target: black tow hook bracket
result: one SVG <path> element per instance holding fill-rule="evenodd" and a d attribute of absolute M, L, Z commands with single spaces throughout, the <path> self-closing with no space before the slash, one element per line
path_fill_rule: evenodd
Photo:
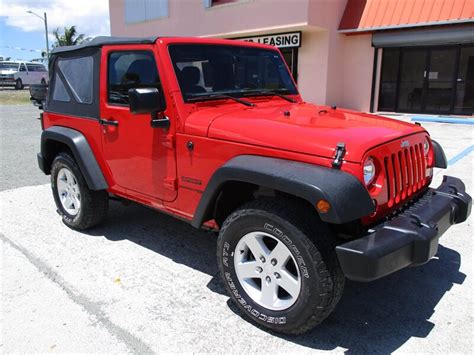
<path fill-rule="evenodd" d="M 345 145 L 345 143 L 344 142 L 340 142 L 336 144 L 334 159 L 332 163 L 333 168 L 340 168 L 342 164 L 343 159 L 346 152 Z"/>
<path fill-rule="evenodd" d="M 435 225 L 431 223 L 429 225 L 422 222 L 421 218 L 417 215 L 413 213 L 412 212 L 409 216 L 412 220 L 411 222 L 421 229 L 423 227 L 428 228 L 432 228 L 436 229 L 436 225 Z"/>

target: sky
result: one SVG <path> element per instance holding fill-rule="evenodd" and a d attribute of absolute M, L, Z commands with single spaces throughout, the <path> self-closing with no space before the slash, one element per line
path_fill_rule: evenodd
<path fill-rule="evenodd" d="M 84 34 L 88 37 L 94 37 L 100 35 L 110 35 L 109 8 L 109 0 L 0 0 L 0 55 L 15 59 L 28 60 L 41 57 L 41 51 L 46 48 L 44 22 L 39 18 L 26 12 L 30 10 L 41 16 L 46 12 L 48 20 L 48 28 L 50 47 L 54 42 L 53 31 L 57 28 L 69 27 L 75 25 L 78 32 Z M 19 47 L 27 50 L 14 49 L 10 47 Z"/>

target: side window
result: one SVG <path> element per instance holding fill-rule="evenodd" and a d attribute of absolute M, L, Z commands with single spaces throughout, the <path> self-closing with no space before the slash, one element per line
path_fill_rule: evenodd
<path fill-rule="evenodd" d="M 31 64 L 27 64 L 27 68 L 29 72 L 35 72 L 36 70 L 36 66 Z"/>
<path fill-rule="evenodd" d="M 129 100 L 128 95 L 129 89 L 136 88 L 146 88 L 153 87 L 160 88 L 160 81 L 153 53 L 144 51 L 130 51 L 128 52 L 114 52 L 110 54 L 108 62 L 108 102 L 112 104 L 127 105 Z"/>
<path fill-rule="evenodd" d="M 34 68 L 33 70 L 37 72 L 45 72 L 46 70 L 44 66 L 42 65 L 35 64 L 33 67 Z"/>
<path fill-rule="evenodd" d="M 24 63 L 21 63 L 20 68 L 20 72 L 26 72 L 26 67 Z"/>
<path fill-rule="evenodd" d="M 92 103 L 93 89 L 93 58 L 89 56 L 85 57 L 81 57 L 68 59 L 60 59 L 57 64 L 66 81 L 66 83 L 72 92 L 76 101 L 79 103 L 88 104 Z"/>
<path fill-rule="evenodd" d="M 62 81 L 57 73 L 56 73 L 54 78 L 54 82 L 53 97 L 52 95 L 53 100 L 57 101 L 66 102 L 70 102 L 70 97 Z"/>

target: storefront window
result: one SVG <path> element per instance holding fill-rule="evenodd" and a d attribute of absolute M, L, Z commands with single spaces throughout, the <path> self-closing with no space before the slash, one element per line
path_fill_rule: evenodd
<path fill-rule="evenodd" d="M 472 114 L 474 111 L 474 46 L 472 47 L 461 48 L 458 74 L 456 80 L 457 86 L 456 88 L 455 111 L 461 113 Z"/>
<path fill-rule="evenodd" d="M 381 77 L 380 88 L 379 111 L 395 111 L 396 98 L 396 94 L 398 75 L 399 60 L 400 54 L 400 49 L 388 49 L 383 51 L 383 55 L 382 62 L 383 63 Z"/>
<path fill-rule="evenodd" d="M 400 73 L 399 95 L 398 100 L 398 107 L 400 111 L 420 112 L 422 108 L 422 101 L 424 82 L 424 78 L 426 71 L 426 50 L 408 50 L 403 53 L 401 64 Z"/>
<path fill-rule="evenodd" d="M 449 113 L 451 108 L 454 87 L 453 82 L 453 77 L 455 70 L 456 50 L 456 48 L 433 50 L 431 52 L 429 70 L 426 74 L 427 83 L 425 103 L 426 111 L 430 112 Z"/>
<path fill-rule="evenodd" d="M 387 48 L 383 50 L 378 111 L 421 112 L 437 114 L 472 114 L 474 107 L 474 46 L 439 46 L 438 47 L 394 48 Z"/>

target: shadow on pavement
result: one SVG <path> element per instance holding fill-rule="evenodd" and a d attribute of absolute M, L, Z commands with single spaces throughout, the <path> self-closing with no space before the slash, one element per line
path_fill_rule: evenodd
<path fill-rule="evenodd" d="M 455 284 L 462 284 L 466 276 L 460 272 L 460 255 L 455 251 L 440 245 L 437 256 L 427 264 L 416 268 L 408 268 L 380 280 L 370 283 L 360 283 L 347 281 L 343 296 L 334 313 L 319 326 L 310 332 L 297 337 L 274 335 L 281 338 L 313 349 L 330 350 L 339 347 L 346 348 L 348 353 L 390 353 L 397 349 L 412 337 L 426 337 L 435 326 L 428 319 L 433 315 L 434 309 L 443 296 Z M 113 241 L 126 239 L 131 241 L 182 264 L 213 276 L 207 287 L 214 292 L 225 294 L 225 290 L 221 283 L 215 256 L 216 238 L 214 233 L 197 230 L 188 224 L 163 214 L 133 204 L 125 207 L 118 203 L 112 203 L 108 219 L 103 225 L 89 232 L 92 235 L 103 236 Z M 229 308 L 236 313 L 240 312 L 229 299 Z"/>

